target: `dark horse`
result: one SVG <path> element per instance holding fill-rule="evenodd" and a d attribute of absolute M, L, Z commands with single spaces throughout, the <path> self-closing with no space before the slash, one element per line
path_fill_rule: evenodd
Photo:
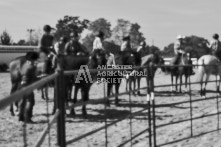
<path fill-rule="evenodd" d="M 179 92 L 182 92 L 182 78 L 184 74 L 185 80 L 185 91 L 187 91 L 187 81 L 189 76 L 190 78 L 190 74 L 191 75 L 193 70 L 191 66 L 184 66 L 187 65 L 192 65 L 192 62 L 190 57 L 191 57 L 189 52 L 186 53 L 179 56 L 181 57 L 178 60 L 177 65 L 181 65 L 179 66 L 173 66 L 173 64 L 174 63 L 170 62 L 170 65 L 172 65 L 169 69 L 171 73 L 171 91 L 173 91 L 174 83 L 173 81 L 175 76 L 176 80 L 175 87 L 176 91 L 178 91 L 178 78 L 180 79 L 179 88 Z"/>
<path fill-rule="evenodd" d="M 161 62 L 164 60 L 161 60 L 160 56 L 157 54 L 148 54 L 150 55 L 146 55 L 141 58 L 141 62 L 139 66 L 146 67 L 144 68 L 137 69 L 137 73 L 138 73 L 136 77 L 135 76 L 137 84 L 137 88 L 140 89 L 140 82 L 142 77 L 145 77 L 147 82 L 148 92 L 148 97 L 153 90 L 154 83 L 153 82 L 153 81 L 157 67 L 154 65 L 163 65 L 164 62 Z M 140 95 L 140 91 L 138 90 L 137 94 Z"/>
<path fill-rule="evenodd" d="M 147 86 L 147 99 L 151 98 L 150 97 L 150 96 L 153 97 L 154 85 L 154 79 L 155 73 L 158 67 L 157 66 L 157 65 L 161 65 L 164 64 L 160 62 L 163 60 L 160 60 L 160 56 L 157 54 L 150 54 L 148 55 L 147 55 L 143 57 L 142 58 L 141 66 L 146 68 L 144 68 L 142 69 L 145 74 L 146 78 Z M 138 90 L 140 87 L 140 81 L 141 77 L 139 75 L 138 80 Z M 139 91 L 138 94 L 140 94 Z"/>
<path fill-rule="evenodd" d="M 60 59 L 59 66 L 64 70 L 75 70 L 82 69 L 77 73 L 72 76 L 66 76 L 65 79 L 65 86 L 68 86 L 64 89 L 66 89 L 65 93 L 67 98 L 67 95 L 71 96 L 72 86 L 74 85 L 75 87 L 73 103 L 76 103 L 77 99 L 77 94 L 79 89 L 81 89 L 81 97 L 84 102 L 88 101 L 89 99 L 89 94 L 90 88 L 92 85 L 95 80 L 96 82 L 97 72 L 93 73 L 88 72 L 87 70 L 90 69 L 97 69 L 98 65 L 104 65 L 106 64 L 106 60 L 104 51 L 100 50 L 95 50 L 92 56 L 71 56 L 73 55 L 66 56 L 62 56 L 58 59 Z M 85 117 L 87 114 L 86 109 L 86 105 L 83 105 L 82 108 L 82 113 Z M 70 112 L 71 115 L 75 115 L 75 112 L 73 107 Z M 53 111 L 54 114 L 55 109 L 55 105 Z M 86 76 L 86 77 L 84 76 L 85 74 Z"/>
<path fill-rule="evenodd" d="M 21 86 L 22 80 L 29 79 L 31 78 L 29 77 L 24 77 L 28 74 L 24 72 L 28 72 L 27 71 L 26 69 L 28 65 L 27 63 L 26 65 L 27 61 L 33 60 L 31 61 L 36 61 L 38 58 L 38 53 L 36 52 L 28 52 L 26 55 L 26 56 L 19 57 L 11 61 L 9 65 L 10 74 L 12 87 L 10 92 L 11 94 L 18 90 Z M 13 104 L 11 104 L 10 109 L 11 115 L 14 116 Z M 28 73 L 29 76 L 35 75 L 36 70 L 32 70 L 33 73 Z M 17 107 L 18 109 L 18 102 L 15 103 Z"/>
<path fill-rule="evenodd" d="M 115 84 L 115 95 L 116 93 L 115 100 L 115 104 L 118 105 L 118 100 L 119 88 L 121 83 L 121 79 L 122 79 L 125 72 L 129 74 L 129 75 L 135 70 L 131 69 L 138 63 L 141 62 L 139 57 L 137 53 L 132 51 L 122 51 L 124 52 L 119 52 L 119 53 L 115 55 L 115 59 L 116 67 L 119 65 L 128 66 L 128 69 L 123 70 L 125 71 L 120 70 L 118 71 L 114 71 L 116 74 L 113 76 L 107 76 L 106 78 L 110 79 L 110 81 L 107 81 L 107 96 L 110 96 L 111 92 L 112 89 Z M 117 82 L 114 82 L 115 81 Z"/>

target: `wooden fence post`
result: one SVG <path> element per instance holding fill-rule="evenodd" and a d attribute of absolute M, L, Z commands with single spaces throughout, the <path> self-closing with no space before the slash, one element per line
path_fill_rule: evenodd
<path fill-rule="evenodd" d="M 65 89 L 64 78 L 64 74 L 62 70 L 57 70 L 58 74 L 58 78 L 57 76 L 55 83 L 56 81 L 55 90 L 56 102 L 56 106 L 57 108 L 60 112 L 57 119 L 57 142 L 60 147 L 66 147 L 66 141 L 65 124 Z"/>

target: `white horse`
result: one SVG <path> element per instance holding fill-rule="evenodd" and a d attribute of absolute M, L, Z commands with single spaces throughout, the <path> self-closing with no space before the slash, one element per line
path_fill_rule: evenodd
<path fill-rule="evenodd" d="M 204 97 L 206 96 L 206 86 L 209 78 L 211 74 L 217 76 L 217 81 L 219 81 L 217 85 L 217 92 L 219 93 L 220 82 L 221 70 L 221 63 L 215 56 L 209 55 L 203 55 L 198 61 L 198 67 L 197 78 L 197 82 L 200 82 L 201 87 L 200 92 L 201 96 Z"/>

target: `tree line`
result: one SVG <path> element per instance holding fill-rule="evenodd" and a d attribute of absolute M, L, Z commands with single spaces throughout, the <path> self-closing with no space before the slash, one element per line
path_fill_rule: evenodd
<path fill-rule="evenodd" d="M 131 39 L 131 44 L 132 48 L 136 49 L 139 45 L 140 42 L 145 40 L 144 34 L 140 31 L 141 27 L 138 23 L 133 23 L 127 20 L 122 19 L 118 19 L 116 24 L 112 29 L 111 23 L 104 18 L 100 18 L 93 21 L 86 19 L 80 19 L 79 17 L 67 16 L 62 17 L 64 18 L 59 19 L 56 25 L 55 31 L 52 32 L 55 38 L 55 42 L 62 36 L 66 36 L 69 40 L 70 33 L 74 31 L 80 34 L 84 31 L 88 32 L 85 37 L 81 39 L 83 45 L 90 51 L 92 50 L 92 46 L 95 35 L 101 29 L 105 34 L 105 40 L 104 45 L 106 49 L 113 53 L 119 52 L 123 36 L 130 35 Z M 189 36 L 185 38 L 185 50 L 191 52 L 193 57 L 198 58 L 201 56 L 209 53 L 208 47 L 206 46 L 207 40 L 201 37 L 195 36 Z M 41 29 L 37 29 L 39 30 L 34 31 L 31 35 L 27 34 L 27 39 L 22 39 L 17 42 L 13 42 L 12 38 L 6 30 L 0 35 L 1 43 L 3 45 L 38 45 L 38 41 L 42 34 Z M 173 43 L 171 43 L 160 51 L 160 48 L 156 46 L 152 46 L 146 45 L 146 54 L 152 53 L 154 52 L 159 54 L 165 57 L 170 57 L 174 56 L 174 52 Z"/>

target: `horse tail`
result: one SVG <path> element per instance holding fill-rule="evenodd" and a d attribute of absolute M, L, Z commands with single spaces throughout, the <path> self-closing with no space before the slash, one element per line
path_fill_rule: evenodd
<path fill-rule="evenodd" d="M 199 64 L 197 73 L 196 78 L 196 82 L 202 82 L 203 80 L 203 79 L 205 72 L 205 66 L 200 66 L 203 65 L 204 61 L 204 59 L 202 58 L 198 60 L 198 66 Z"/>

